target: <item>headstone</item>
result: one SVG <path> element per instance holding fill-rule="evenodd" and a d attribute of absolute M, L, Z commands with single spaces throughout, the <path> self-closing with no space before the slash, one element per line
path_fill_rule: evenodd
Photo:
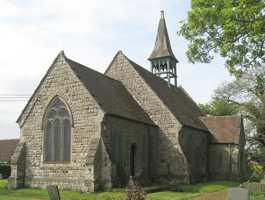
<path fill-rule="evenodd" d="M 1 173 L 0 174 L 0 179 L 3 179 L 3 177 Z"/>
<path fill-rule="evenodd" d="M 49 198 L 51 200 L 60 200 L 60 195 L 59 191 L 58 186 L 54 185 L 51 185 L 47 186 L 47 187 Z"/>
<path fill-rule="evenodd" d="M 249 193 L 247 189 L 241 188 L 229 188 L 228 191 L 228 200 L 249 200 Z"/>

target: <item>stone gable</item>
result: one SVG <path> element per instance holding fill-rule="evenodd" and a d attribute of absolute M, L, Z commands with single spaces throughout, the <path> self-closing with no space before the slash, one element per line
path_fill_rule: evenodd
<path fill-rule="evenodd" d="M 101 122 L 103 117 L 103 113 L 96 102 L 72 71 L 68 65 L 64 60 L 63 56 L 59 55 L 37 89 L 17 122 L 21 125 L 21 136 L 26 144 L 26 174 L 25 185 L 33 187 L 44 187 L 48 184 L 57 184 L 61 187 L 75 190 L 90 191 L 94 191 L 93 164 L 87 165 L 86 159 L 89 151 L 91 155 L 90 142 L 95 138 L 100 138 L 101 128 Z M 68 164 L 47 164 L 43 163 L 43 137 L 44 133 L 42 127 L 42 122 L 48 105 L 55 96 L 58 96 L 68 107 L 71 113 L 73 121 L 72 125 L 71 142 L 71 162 Z"/>
<path fill-rule="evenodd" d="M 156 166 L 154 170 L 155 172 L 155 176 L 173 177 L 177 177 L 178 181 L 183 182 L 188 181 L 188 177 L 187 164 L 186 159 L 180 147 L 178 139 L 178 133 L 182 127 L 180 123 L 163 103 L 161 100 L 137 72 L 124 55 L 120 52 L 118 52 L 107 70 L 105 74 L 113 78 L 122 82 L 126 88 L 138 103 L 145 111 L 153 121 L 159 128 L 159 136 L 158 140 L 154 141 L 153 148 L 159 148 L 156 152 L 160 156 L 154 155 L 152 161 L 154 166 Z"/>

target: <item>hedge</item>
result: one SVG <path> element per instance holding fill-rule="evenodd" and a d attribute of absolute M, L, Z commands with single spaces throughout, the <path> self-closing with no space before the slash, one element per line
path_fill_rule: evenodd
<path fill-rule="evenodd" d="M 0 173 L 1 175 L 0 176 L 5 179 L 9 177 L 11 173 L 11 168 L 9 164 L 4 163 L 0 163 Z"/>

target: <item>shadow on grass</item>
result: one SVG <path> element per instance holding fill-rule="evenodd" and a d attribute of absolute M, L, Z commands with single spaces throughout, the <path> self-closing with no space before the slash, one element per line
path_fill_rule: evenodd
<path fill-rule="evenodd" d="M 200 183 L 192 185 L 179 185 L 176 190 L 177 191 L 182 192 L 199 193 L 207 193 L 214 192 L 226 189 L 230 187 L 236 187 L 240 184 L 239 182 L 227 181 L 217 181 L 219 182 L 214 182 Z"/>

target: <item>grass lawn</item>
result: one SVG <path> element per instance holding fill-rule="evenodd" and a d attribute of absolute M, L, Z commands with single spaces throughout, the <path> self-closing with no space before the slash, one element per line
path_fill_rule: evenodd
<path fill-rule="evenodd" d="M 265 198 L 265 193 L 261 193 L 263 194 L 259 194 L 251 195 L 250 200 L 264 200 Z"/>
<path fill-rule="evenodd" d="M 147 200 L 187 200 L 200 196 L 204 194 L 218 191 L 223 190 L 229 187 L 238 185 L 238 183 L 232 182 L 212 182 L 208 183 L 204 183 L 193 185 L 180 185 L 176 191 L 166 191 L 151 193 L 147 194 Z M 41 189 L 34 189 L 28 188 L 24 189 L 10 190 L 6 189 L 7 180 L 0 180 L 0 200 L 48 200 L 47 190 Z M 125 199 L 125 192 L 111 192 L 89 193 L 84 193 L 68 191 L 61 191 L 62 200 L 121 200 Z"/>

